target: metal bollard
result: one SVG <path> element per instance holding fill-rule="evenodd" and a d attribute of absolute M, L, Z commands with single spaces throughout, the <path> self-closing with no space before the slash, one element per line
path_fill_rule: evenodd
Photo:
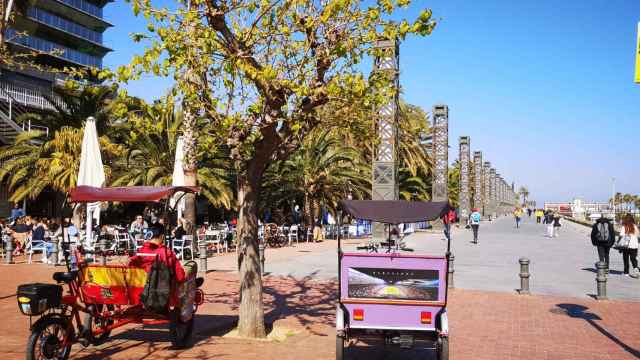
<path fill-rule="evenodd" d="M 265 269 L 265 246 L 263 242 L 262 241 L 259 245 L 259 257 L 261 265 L 260 270 L 261 275 L 264 275 Z"/>
<path fill-rule="evenodd" d="M 50 261 L 52 266 L 56 266 L 58 263 L 58 256 L 59 242 L 59 238 L 55 238 L 51 239 L 53 244 L 52 251 L 50 257 Z"/>
<path fill-rule="evenodd" d="M 5 242 L 5 263 L 8 264 L 13 264 L 13 244 L 12 237 L 10 236 L 4 236 L 3 239 Z"/>
<path fill-rule="evenodd" d="M 207 271 L 208 271 L 207 266 L 207 245 L 204 241 L 200 241 L 198 244 L 199 252 L 199 257 L 200 263 L 198 268 L 200 273 L 204 275 L 206 275 Z"/>
<path fill-rule="evenodd" d="M 447 282 L 448 288 L 454 288 L 454 262 L 455 256 L 451 253 L 449 253 L 448 260 Z"/>
<path fill-rule="evenodd" d="M 606 289 L 607 279 L 606 273 L 607 265 L 604 261 L 600 261 L 595 264 L 597 271 L 596 281 L 597 285 L 597 291 L 596 300 L 607 300 L 607 293 Z"/>
<path fill-rule="evenodd" d="M 102 253 L 101 256 L 101 263 L 102 265 L 106 265 L 107 263 L 107 241 L 106 237 L 101 237 L 99 241 L 99 247 Z"/>
<path fill-rule="evenodd" d="M 520 268 L 520 273 L 519 273 L 521 285 L 520 289 L 518 290 L 519 294 L 524 295 L 529 295 L 530 293 L 529 284 L 529 280 L 530 276 L 529 269 L 530 260 L 526 258 L 519 258 Z"/>

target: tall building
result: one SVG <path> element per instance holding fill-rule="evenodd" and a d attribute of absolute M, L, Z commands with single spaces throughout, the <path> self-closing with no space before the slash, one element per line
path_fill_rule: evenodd
<path fill-rule="evenodd" d="M 112 25 L 103 19 L 103 9 L 109 0 L 38 0 L 34 1 L 14 0 L 12 11 L 14 20 L 5 34 L 10 50 L 15 52 L 26 51 L 43 52 L 35 61 L 54 68 L 75 67 L 87 67 L 102 68 L 102 58 L 111 50 L 103 45 L 103 32 Z M 64 85 L 64 76 L 58 73 L 11 68 L 0 63 L 0 143 L 10 143 L 22 128 L 21 124 L 16 123 L 16 114 L 22 111 L 40 111 L 55 110 L 45 97 L 56 99 L 52 95 L 52 87 Z"/>
<path fill-rule="evenodd" d="M 41 53 L 36 57 L 35 62 L 59 69 L 67 67 L 94 68 L 102 68 L 102 59 L 110 50 L 103 44 L 103 32 L 113 25 L 103 19 L 103 8 L 110 0 L 12 0 L 13 5 L 10 10 L 14 20 L 4 34 L 9 50 L 16 53 L 28 51 Z M 20 132 L 33 128 L 32 123 L 22 124 L 18 119 L 23 113 L 56 111 L 47 98 L 54 102 L 59 101 L 53 92 L 53 88 L 64 85 L 65 76 L 54 71 L 44 72 L 33 69 L 19 69 L 8 65 L 0 60 L 0 145 L 11 144 Z M 8 203 L 6 187 L 0 186 L 0 217 L 6 216 Z"/>

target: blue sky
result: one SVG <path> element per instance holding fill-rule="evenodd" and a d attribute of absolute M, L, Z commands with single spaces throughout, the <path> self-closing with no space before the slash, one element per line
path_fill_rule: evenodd
<path fill-rule="evenodd" d="M 480 150 L 507 180 L 526 185 L 539 204 L 545 201 L 563 201 L 579 196 L 589 200 L 605 201 L 612 192 L 612 178 L 616 177 L 616 191 L 640 194 L 640 163 L 636 158 L 640 145 L 640 85 L 633 83 L 637 23 L 640 19 L 640 0 L 575 0 L 526 2 L 501 0 L 470 1 L 458 0 L 416 1 L 403 15 L 414 18 L 421 7 L 429 7 L 441 22 L 430 37 L 409 39 L 401 45 L 401 83 L 405 100 L 429 110 L 436 101 L 446 103 L 450 109 L 450 159 L 457 157 L 457 138 L 462 135 L 471 135 L 472 150 Z M 118 0 L 105 8 L 105 17 L 116 26 L 105 33 L 105 44 L 116 50 L 105 58 L 105 65 L 112 67 L 128 62 L 132 55 L 141 50 L 127 38 L 130 32 L 143 31 L 147 23 L 132 16 L 128 3 Z M 131 94 L 151 100 L 163 95 L 172 82 L 168 79 L 146 78 L 127 86 Z"/>

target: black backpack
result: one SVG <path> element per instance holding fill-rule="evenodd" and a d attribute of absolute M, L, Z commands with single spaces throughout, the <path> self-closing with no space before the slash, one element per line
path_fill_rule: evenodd
<path fill-rule="evenodd" d="M 164 313 L 168 307 L 170 299 L 171 293 L 173 274 L 173 269 L 160 260 L 160 256 L 156 255 L 143 290 L 141 297 L 141 302 L 145 309 L 157 313 Z"/>
<path fill-rule="evenodd" d="M 610 239 L 609 224 L 606 222 L 600 222 L 596 224 L 596 241 L 599 243 L 608 243 Z"/>

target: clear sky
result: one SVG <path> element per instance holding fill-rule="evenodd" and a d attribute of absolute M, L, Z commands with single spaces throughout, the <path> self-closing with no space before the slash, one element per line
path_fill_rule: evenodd
<path fill-rule="evenodd" d="M 640 194 L 640 163 L 636 157 L 640 152 L 640 86 L 633 83 L 637 23 L 640 19 L 640 0 L 541 0 L 533 2 L 498 0 L 471 1 L 465 0 L 416 1 L 405 13 L 409 18 L 415 16 L 420 8 L 428 6 L 441 21 L 431 37 L 409 39 L 401 45 L 401 83 L 405 100 L 429 110 L 436 101 L 446 103 L 450 110 L 450 160 L 457 158 L 458 137 L 465 134 L 471 137 L 472 150 L 481 150 L 485 156 L 507 180 L 528 186 L 533 199 L 540 204 L 545 201 L 567 201 L 578 195 L 588 200 L 607 201 L 612 191 L 612 178 L 616 178 L 616 191 Z M 112 67 L 129 61 L 132 55 L 141 50 L 127 38 L 130 32 L 143 31 L 146 26 L 143 20 L 134 18 L 127 3 L 118 0 L 105 8 L 105 17 L 116 26 L 105 33 L 105 44 L 115 50 L 105 58 L 105 65 Z M 151 100 L 163 95 L 171 80 L 148 77 L 128 86 L 130 94 Z"/>

